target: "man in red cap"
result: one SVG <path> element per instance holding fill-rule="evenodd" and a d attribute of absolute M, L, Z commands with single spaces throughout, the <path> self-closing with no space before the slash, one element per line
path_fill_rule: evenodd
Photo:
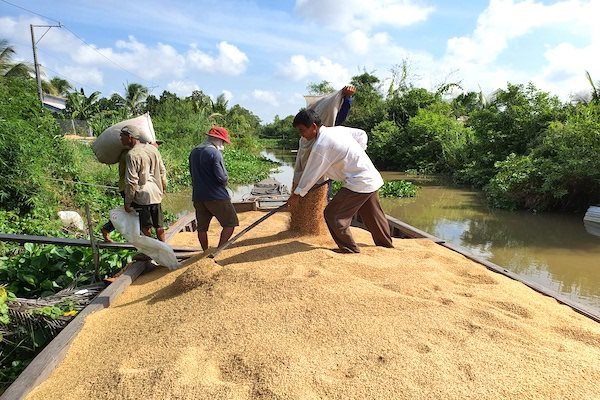
<path fill-rule="evenodd" d="M 226 128 L 214 126 L 208 131 L 206 140 L 191 151 L 189 158 L 189 166 L 193 185 L 192 198 L 196 213 L 198 239 L 204 251 L 208 250 L 208 238 L 207 233 L 211 219 L 215 216 L 222 227 L 219 243 L 219 247 L 229 240 L 235 228 L 239 223 L 237 215 L 226 188 L 228 181 L 228 175 L 224 165 L 222 153 L 225 143 L 231 144 Z"/>

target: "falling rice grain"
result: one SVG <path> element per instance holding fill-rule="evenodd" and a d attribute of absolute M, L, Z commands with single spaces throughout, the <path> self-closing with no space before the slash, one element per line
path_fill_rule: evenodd
<path fill-rule="evenodd" d="M 324 220 L 323 213 L 327 203 L 327 184 L 312 190 L 303 197 L 300 198 L 297 206 L 290 209 L 291 216 L 289 230 L 305 235 L 319 236 L 327 233 L 327 227 Z"/>

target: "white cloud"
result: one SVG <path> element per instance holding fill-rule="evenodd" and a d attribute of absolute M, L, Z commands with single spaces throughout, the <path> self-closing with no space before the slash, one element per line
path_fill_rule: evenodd
<path fill-rule="evenodd" d="M 339 0 L 296 0 L 295 10 L 300 15 L 312 21 L 316 21 L 332 29 L 345 32 L 349 32 L 359 28 L 367 31 L 374 27 L 385 25 L 396 27 L 402 27 L 411 25 L 425 20 L 435 9 L 430 6 L 421 6 L 419 1 L 407 0 L 347 0 L 341 4 Z"/>
<path fill-rule="evenodd" d="M 99 48 L 87 46 L 80 46 L 73 54 L 72 59 L 82 65 L 102 65 L 105 67 L 115 69 L 121 68 L 138 75 L 144 79 L 151 80 L 166 76 L 182 76 L 185 69 L 185 58 L 176 51 L 172 46 L 159 43 L 154 47 L 150 47 L 140 42 L 134 36 L 129 36 L 128 40 L 118 40 L 115 45 L 117 52 L 111 48 Z"/>
<path fill-rule="evenodd" d="M 357 54 L 366 54 L 369 49 L 369 38 L 366 33 L 360 30 L 354 30 L 345 36 L 344 39 L 347 48 L 348 48 L 352 51 Z"/>
<path fill-rule="evenodd" d="M 257 100 L 264 102 L 275 107 L 279 106 L 279 102 L 277 98 L 277 96 L 274 92 L 270 91 L 255 89 L 252 93 L 253 97 Z"/>
<path fill-rule="evenodd" d="M 583 26 L 591 27 L 596 25 L 594 21 L 595 17 L 599 11 L 598 2 L 590 2 L 585 4 L 578 0 L 572 0 L 559 2 L 549 5 L 533 1 L 497 0 L 491 0 L 488 8 L 479 16 L 477 26 L 472 35 L 448 39 L 447 57 L 459 59 L 466 63 L 474 62 L 480 64 L 484 64 L 494 62 L 500 53 L 507 48 L 511 40 L 524 36 L 537 28 L 546 27 L 558 28 L 560 26 L 570 30 L 579 29 Z"/>
<path fill-rule="evenodd" d="M 210 55 L 199 50 L 194 45 L 187 55 L 187 60 L 191 68 L 195 68 L 201 71 L 213 73 L 221 73 L 229 75 L 239 75 L 245 71 L 249 60 L 245 53 L 240 50 L 235 46 L 223 41 L 216 45 L 219 51 L 216 57 Z"/>
<path fill-rule="evenodd" d="M 544 86 L 544 88 L 554 94 L 560 95 L 561 98 L 566 99 L 578 89 L 586 88 L 587 84 L 587 79 L 585 76 L 585 71 L 591 71 L 593 79 L 599 79 L 592 72 L 599 73 L 600 71 L 597 67 L 597 58 L 600 51 L 600 41 L 585 47 L 578 48 L 568 43 L 562 43 L 555 47 L 548 49 L 545 53 L 545 57 L 548 63 L 543 69 L 542 73 L 533 80 Z"/>
<path fill-rule="evenodd" d="M 103 73 L 96 68 L 83 67 L 79 66 L 67 66 L 60 68 L 58 72 L 63 76 L 67 77 L 74 82 L 78 82 L 91 85 L 93 87 L 100 87 L 103 83 Z"/>
<path fill-rule="evenodd" d="M 200 90 L 200 88 L 195 82 L 191 81 L 170 81 L 166 86 L 166 90 L 174 93 L 182 97 L 186 97 L 190 95 L 195 90 Z"/>
<path fill-rule="evenodd" d="M 507 82 L 518 83 L 526 83 L 532 81 L 541 89 L 560 95 L 564 99 L 568 98 L 568 93 L 585 85 L 584 71 L 595 67 L 594 60 L 600 49 L 600 30 L 596 20 L 600 10 L 600 2 L 575 0 L 558 1 L 551 4 L 545 4 L 540 1 L 491 0 L 488 8 L 479 16 L 476 28 L 471 35 L 448 39 L 447 51 L 440 63 L 450 70 L 457 70 L 465 77 L 464 86 L 474 91 L 480 83 L 484 91 L 505 87 Z M 572 42 L 566 42 L 547 49 L 545 53 L 546 64 L 538 72 L 521 69 L 517 66 L 509 68 L 498 65 L 497 61 L 502 52 L 509 51 L 512 43 L 518 39 L 527 40 L 526 36 L 541 29 L 550 29 L 555 32 L 561 32 L 572 41 L 574 36 L 585 37 L 590 44 L 579 48 Z"/>
<path fill-rule="evenodd" d="M 302 55 L 296 55 L 291 57 L 288 63 L 279 66 L 279 73 L 286 78 L 294 80 L 301 80 L 310 77 L 316 77 L 319 81 L 326 80 L 333 84 L 334 87 L 341 86 L 348 82 L 350 75 L 347 69 L 340 64 L 336 63 L 325 57 L 321 57 L 317 60 L 310 60 Z"/>

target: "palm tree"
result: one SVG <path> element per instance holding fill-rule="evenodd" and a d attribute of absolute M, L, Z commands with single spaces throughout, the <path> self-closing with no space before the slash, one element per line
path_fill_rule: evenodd
<path fill-rule="evenodd" d="M 15 53 L 14 48 L 8 44 L 8 41 L 4 39 L 0 39 L 0 76 L 11 77 L 31 77 L 32 67 L 25 63 L 17 63 L 13 62 L 12 58 Z"/>
<path fill-rule="evenodd" d="M 138 83 L 132 83 L 127 85 L 125 89 L 125 95 L 124 99 L 125 105 L 131 115 L 135 115 L 141 113 L 141 108 L 145 101 L 148 96 L 149 92 L 148 88 Z"/>
<path fill-rule="evenodd" d="M 72 85 L 65 79 L 58 77 L 54 77 L 49 81 L 42 81 L 42 88 L 44 92 L 52 95 L 61 96 L 67 96 L 69 92 L 73 89 Z"/>
<path fill-rule="evenodd" d="M 586 76 L 590 85 L 592 89 L 591 94 L 591 101 L 596 103 L 600 102 L 600 91 L 594 83 L 590 74 L 589 71 L 586 71 Z"/>
<path fill-rule="evenodd" d="M 89 97 L 85 95 L 84 90 L 81 88 L 79 92 L 75 91 L 68 94 L 67 97 L 66 107 L 65 112 L 73 119 L 89 120 L 89 119 L 98 112 L 98 101 L 100 96 L 100 92 L 96 91 L 92 93 Z"/>
<path fill-rule="evenodd" d="M 221 93 L 217 98 L 213 105 L 213 113 L 218 113 L 223 115 L 227 113 L 228 101 L 225 96 L 225 94 Z"/>

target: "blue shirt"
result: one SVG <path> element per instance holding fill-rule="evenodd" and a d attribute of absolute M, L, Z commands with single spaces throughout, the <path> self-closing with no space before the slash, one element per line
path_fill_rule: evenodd
<path fill-rule="evenodd" d="M 349 96 L 348 97 L 344 97 L 342 104 L 337 114 L 334 126 L 338 126 L 342 124 L 346 119 L 349 113 L 351 106 L 352 102 L 352 98 L 353 97 Z"/>
<path fill-rule="evenodd" d="M 228 175 L 224 165 L 222 154 L 214 145 L 200 145 L 192 150 L 189 157 L 189 167 L 192 180 L 192 201 L 199 201 L 221 200 L 230 198 L 229 194 L 226 189 L 228 179 Z"/>

